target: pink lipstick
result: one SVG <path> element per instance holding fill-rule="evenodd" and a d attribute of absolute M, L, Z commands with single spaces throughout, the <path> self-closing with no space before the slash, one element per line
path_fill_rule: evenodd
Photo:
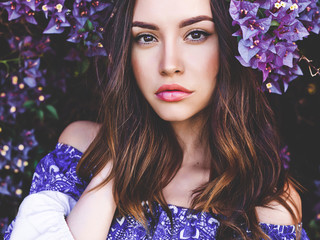
<path fill-rule="evenodd" d="M 191 91 L 177 84 L 164 84 L 155 92 L 156 96 L 161 100 L 168 102 L 176 102 L 180 101 L 189 96 L 194 92 L 192 91 Z"/>

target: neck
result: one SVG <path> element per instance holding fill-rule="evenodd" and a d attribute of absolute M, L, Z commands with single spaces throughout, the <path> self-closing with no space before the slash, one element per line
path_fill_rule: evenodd
<path fill-rule="evenodd" d="M 204 119 L 199 116 L 194 118 L 183 121 L 175 122 L 171 122 L 171 125 L 177 137 L 179 143 L 182 148 L 183 152 L 183 161 L 182 166 L 197 166 L 205 168 L 209 168 L 210 158 L 209 159 L 210 154 L 210 150 L 208 144 L 208 137 L 202 134 L 205 127 L 205 123 Z"/>

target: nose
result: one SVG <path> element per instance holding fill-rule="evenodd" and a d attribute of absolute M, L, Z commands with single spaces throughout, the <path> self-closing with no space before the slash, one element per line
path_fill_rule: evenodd
<path fill-rule="evenodd" d="M 163 44 L 161 50 L 161 58 L 159 67 L 159 71 L 162 76 L 166 76 L 171 77 L 175 75 L 180 75 L 184 72 L 184 68 L 182 59 L 180 54 L 179 53 L 179 48 L 178 43 L 173 40 L 172 41 L 168 41 Z"/>

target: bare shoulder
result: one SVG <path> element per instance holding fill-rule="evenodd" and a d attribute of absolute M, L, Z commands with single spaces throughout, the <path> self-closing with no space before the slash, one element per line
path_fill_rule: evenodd
<path fill-rule="evenodd" d="M 276 201 L 272 202 L 268 205 L 271 208 L 265 207 L 256 207 L 256 211 L 258 219 L 259 222 L 280 225 L 290 225 L 294 224 L 294 220 L 291 215 L 289 211 L 283 206 L 277 202 Z M 299 223 L 301 221 L 302 215 L 301 199 L 298 193 L 292 185 L 288 185 L 290 186 L 286 189 L 285 196 L 284 195 L 283 198 L 291 208 L 298 219 Z"/>
<path fill-rule="evenodd" d="M 89 121 L 77 121 L 70 124 L 64 129 L 59 138 L 58 142 L 70 145 L 79 150 L 82 152 L 84 152 L 95 138 L 101 126 L 101 124 Z"/>

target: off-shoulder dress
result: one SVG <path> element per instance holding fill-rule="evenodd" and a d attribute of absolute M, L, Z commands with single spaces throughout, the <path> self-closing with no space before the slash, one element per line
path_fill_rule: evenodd
<path fill-rule="evenodd" d="M 65 218 L 70 212 L 85 189 L 88 183 L 76 175 L 76 166 L 83 153 L 71 146 L 62 143 L 58 143 L 55 149 L 43 158 L 37 166 L 33 178 L 30 193 L 23 201 L 20 206 L 18 213 L 15 219 L 6 230 L 4 240 L 23 240 L 34 239 L 41 240 L 74 240 L 65 220 Z M 174 223 L 171 227 L 170 219 L 166 213 L 159 204 L 155 204 L 155 210 L 156 222 L 152 222 L 152 231 L 147 232 L 144 227 L 140 223 L 130 216 L 114 218 L 107 239 L 110 240 L 116 239 L 127 240 L 132 239 L 136 240 L 149 239 L 161 240 L 192 239 L 216 239 L 217 230 L 220 226 L 216 216 L 207 212 L 201 212 L 195 213 L 186 208 L 173 205 L 167 205 L 171 211 Z M 306 240 L 310 239 L 300 224 L 298 229 L 293 225 L 279 225 L 260 223 L 262 230 L 273 240 L 291 240 L 296 239 L 296 232 L 301 232 L 301 239 Z"/>

